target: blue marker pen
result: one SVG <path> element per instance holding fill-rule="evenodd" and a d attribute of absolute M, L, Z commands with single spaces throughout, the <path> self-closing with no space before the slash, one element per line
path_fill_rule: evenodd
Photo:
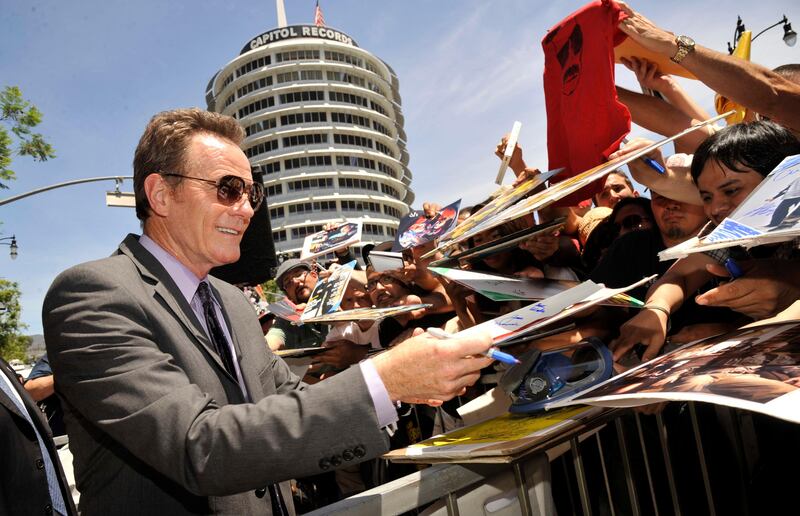
<path fill-rule="evenodd" d="M 740 267 L 737 263 L 733 258 L 728 258 L 724 263 L 724 265 L 730 275 L 731 279 L 736 279 L 742 276 L 743 272 Z"/>
<path fill-rule="evenodd" d="M 666 172 L 665 168 L 658 162 L 652 158 L 646 156 L 641 156 L 639 159 L 643 161 L 654 170 L 660 174 L 665 174 Z M 622 141 L 622 144 L 627 144 L 629 140 L 626 136 Z"/>
<path fill-rule="evenodd" d="M 521 363 L 517 358 L 507 353 L 501 351 L 496 348 L 491 348 L 483 353 L 484 356 L 508 365 L 515 365 Z M 426 330 L 428 334 L 438 339 L 446 339 L 457 338 L 457 334 L 448 333 L 439 328 L 433 327 Z"/>
<path fill-rule="evenodd" d="M 642 156 L 641 159 L 653 169 L 660 174 L 665 174 L 666 172 L 665 168 L 659 163 L 655 160 L 647 156 Z"/>

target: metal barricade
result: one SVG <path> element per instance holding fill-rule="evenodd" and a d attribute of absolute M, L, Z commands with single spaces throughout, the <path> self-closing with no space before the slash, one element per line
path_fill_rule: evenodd
<path fill-rule="evenodd" d="M 742 514 L 759 513 L 763 500 L 752 499 L 752 477 L 759 454 L 759 445 L 751 413 L 714 405 L 675 402 L 656 415 L 644 415 L 628 410 L 606 410 L 579 430 L 556 436 L 503 464 L 436 464 L 415 473 L 320 509 L 310 514 L 361 514 L 492 515 L 607 514 L 611 515 L 670 514 Z M 768 418 L 768 425 L 789 425 L 793 434 L 800 434 L 800 426 Z"/>

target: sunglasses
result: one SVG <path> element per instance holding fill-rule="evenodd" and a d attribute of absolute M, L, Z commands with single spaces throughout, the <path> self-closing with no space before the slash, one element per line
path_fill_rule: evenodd
<path fill-rule="evenodd" d="M 253 210 L 257 210 L 263 201 L 264 197 L 264 187 L 262 183 L 254 182 L 248 186 L 244 179 L 240 177 L 232 175 L 226 175 L 216 181 L 180 174 L 172 173 L 162 173 L 161 175 L 167 177 L 178 177 L 203 182 L 215 186 L 217 190 L 217 198 L 220 203 L 226 206 L 231 206 L 239 202 L 243 195 L 247 194 L 248 200 Z"/>
<path fill-rule="evenodd" d="M 636 214 L 632 214 L 627 216 L 620 221 L 619 226 L 624 229 L 629 230 L 635 230 L 642 229 L 651 222 L 649 219 Z"/>
<path fill-rule="evenodd" d="M 379 283 L 383 286 L 388 286 L 392 284 L 399 284 L 405 286 L 400 280 L 389 275 L 383 275 L 371 279 L 366 282 L 366 285 L 369 290 L 374 290 L 377 284 Z"/>

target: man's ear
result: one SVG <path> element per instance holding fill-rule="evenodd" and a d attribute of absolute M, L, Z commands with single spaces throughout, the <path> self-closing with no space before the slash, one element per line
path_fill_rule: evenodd
<path fill-rule="evenodd" d="M 169 208 L 172 200 L 172 188 L 159 173 L 154 173 L 147 176 L 144 181 L 144 190 L 149 203 L 151 212 L 158 216 L 167 216 L 169 212 Z"/>

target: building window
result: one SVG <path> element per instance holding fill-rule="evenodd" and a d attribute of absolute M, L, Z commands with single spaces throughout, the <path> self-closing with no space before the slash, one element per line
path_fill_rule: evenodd
<path fill-rule="evenodd" d="M 284 207 L 277 207 L 275 208 L 270 208 L 269 213 L 270 220 L 271 219 L 283 218 L 285 215 Z"/>
<path fill-rule="evenodd" d="M 284 164 L 285 170 L 288 170 L 300 168 L 327 166 L 331 166 L 331 156 L 310 156 L 306 157 L 302 157 L 284 160 Z"/>
<path fill-rule="evenodd" d="M 352 167 L 365 168 L 375 170 L 375 161 L 371 159 L 364 158 L 355 156 L 336 156 L 336 164 L 340 166 L 347 166 Z"/>
<path fill-rule="evenodd" d="M 338 123 L 358 125 L 366 128 L 370 128 L 370 121 L 365 117 L 359 115 L 355 115 L 347 113 L 331 112 L 331 122 Z"/>
<path fill-rule="evenodd" d="M 293 204 L 288 206 L 289 214 L 297 214 L 317 212 L 322 211 L 329 212 L 337 210 L 335 201 L 317 201 L 315 202 L 308 202 Z"/>
<path fill-rule="evenodd" d="M 222 89 L 223 89 L 233 81 L 234 77 L 233 73 L 230 73 L 225 79 L 222 84 Z"/>
<path fill-rule="evenodd" d="M 365 107 L 369 106 L 366 98 L 357 95 L 346 93 L 331 91 L 329 93 L 329 100 L 337 102 L 348 103 Z"/>
<path fill-rule="evenodd" d="M 258 111 L 272 107 L 275 105 L 275 101 L 274 97 L 270 96 L 258 100 L 241 108 L 238 112 L 239 118 L 242 118 Z"/>
<path fill-rule="evenodd" d="M 263 67 L 271 64 L 271 60 L 270 56 L 264 56 L 249 62 L 244 65 L 240 66 L 236 71 L 236 77 L 239 77 L 254 70 L 259 69 Z"/>
<path fill-rule="evenodd" d="M 383 226 L 375 224 L 369 224 L 365 223 L 362 228 L 363 234 L 374 235 L 383 235 L 385 234 Z"/>
<path fill-rule="evenodd" d="M 370 109 L 371 109 L 386 116 L 387 114 L 386 110 L 378 103 L 373 101 L 370 101 Z"/>
<path fill-rule="evenodd" d="M 391 167 L 381 162 L 378 162 L 378 170 L 383 173 L 387 175 L 396 179 L 398 178 L 398 175 L 396 171 Z"/>
<path fill-rule="evenodd" d="M 275 242 L 279 242 L 286 241 L 287 239 L 287 234 L 285 230 L 282 230 L 278 231 L 273 231 L 272 234 L 274 243 Z"/>
<path fill-rule="evenodd" d="M 322 71 L 318 70 L 303 70 L 301 71 L 295 71 L 280 73 L 276 75 L 276 82 L 279 84 L 290 82 L 304 81 L 317 80 L 317 81 L 322 80 Z"/>
<path fill-rule="evenodd" d="M 268 118 L 257 122 L 249 126 L 245 130 L 246 136 L 251 136 L 266 130 L 274 129 L 276 126 L 276 118 Z"/>
<path fill-rule="evenodd" d="M 316 178 L 312 179 L 307 179 L 292 181 L 288 182 L 288 191 L 300 191 L 314 189 L 326 189 L 333 188 L 333 182 L 332 178 Z"/>
<path fill-rule="evenodd" d="M 282 94 L 279 96 L 280 104 L 286 104 L 305 101 L 311 101 L 324 100 L 324 91 L 303 91 L 301 92 L 297 92 Z"/>
<path fill-rule="evenodd" d="M 277 184 L 275 185 L 271 185 L 266 188 L 266 193 L 268 197 L 271 197 L 277 195 L 281 195 L 282 193 L 282 186 L 281 184 Z"/>
<path fill-rule="evenodd" d="M 308 60 L 319 60 L 320 55 L 318 50 L 295 50 L 275 54 L 276 63 L 289 61 Z"/>
<path fill-rule="evenodd" d="M 385 227 L 387 236 L 394 237 L 395 237 L 397 233 L 396 229 L 389 227 Z"/>
<path fill-rule="evenodd" d="M 396 198 L 399 198 L 399 192 L 395 189 L 390 186 L 383 184 L 381 184 L 381 191 L 384 193 Z"/>
<path fill-rule="evenodd" d="M 339 52 L 325 50 L 324 54 L 325 60 L 338 62 L 342 62 L 354 65 L 360 67 L 364 68 L 363 62 L 360 58 Z"/>
<path fill-rule="evenodd" d="M 363 87 L 365 87 L 366 81 L 362 78 L 355 75 L 344 72 L 327 71 L 326 78 L 330 81 L 342 82 L 352 84 Z"/>
<path fill-rule="evenodd" d="M 334 144 L 342 144 L 363 147 L 373 148 L 373 141 L 368 138 L 347 134 L 334 134 Z"/>
<path fill-rule="evenodd" d="M 341 200 L 341 206 L 343 211 L 370 212 L 379 214 L 381 213 L 380 204 L 373 202 L 365 201 Z"/>
<path fill-rule="evenodd" d="M 297 228 L 292 228 L 291 233 L 293 239 L 300 238 L 304 238 L 309 235 L 319 232 L 323 230 L 323 225 L 311 225 Z"/>
<path fill-rule="evenodd" d="M 281 168 L 281 165 L 279 161 L 269 163 L 265 164 L 259 166 L 259 171 L 263 174 L 271 174 L 280 172 Z"/>
<path fill-rule="evenodd" d="M 273 84 L 273 80 L 271 76 L 266 76 L 249 83 L 237 89 L 237 97 L 241 97 L 254 91 L 267 87 L 271 86 Z"/>
<path fill-rule="evenodd" d="M 285 148 L 302 145 L 322 144 L 328 142 L 328 134 L 301 134 L 288 137 L 284 137 L 282 140 L 283 146 Z"/>
<path fill-rule="evenodd" d="M 323 122 L 327 122 L 327 113 L 323 112 L 308 112 L 304 113 L 298 113 L 281 116 L 281 126 L 288 126 L 302 123 Z"/>
<path fill-rule="evenodd" d="M 402 217 L 400 210 L 397 209 L 393 207 L 387 205 L 383 205 L 384 213 L 393 217 L 398 218 L 398 219 Z"/>
<path fill-rule="evenodd" d="M 367 190 L 378 191 L 378 185 L 376 181 L 354 178 L 338 178 L 338 184 L 340 188 L 350 188 Z"/>
<path fill-rule="evenodd" d="M 387 128 L 381 124 L 375 121 L 372 122 L 373 129 L 387 136 L 391 137 L 391 133 L 388 128 Z"/>
<path fill-rule="evenodd" d="M 278 144 L 277 140 L 269 140 L 260 143 L 256 145 L 245 150 L 245 153 L 249 159 L 257 155 L 275 150 L 278 148 Z"/>
<path fill-rule="evenodd" d="M 376 141 L 375 143 L 375 147 L 378 151 L 391 157 L 394 157 L 393 153 L 389 147 L 381 143 Z"/>

